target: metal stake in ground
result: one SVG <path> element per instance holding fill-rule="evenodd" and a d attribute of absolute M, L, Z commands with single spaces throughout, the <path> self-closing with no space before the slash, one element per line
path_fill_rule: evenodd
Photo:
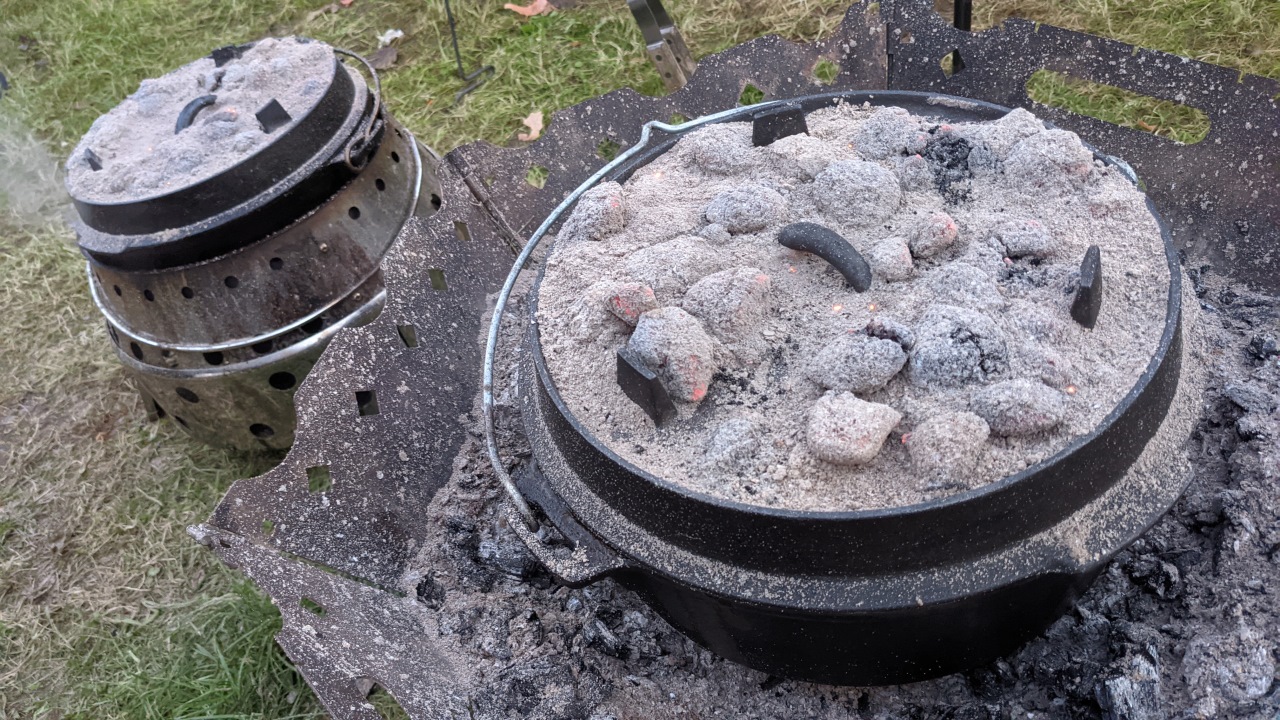
<path fill-rule="evenodd" d="M 458 105 L 466 95 L 477 89 L 491 77 L 495 71 L 494 65 L 484 65 L 469 73 L 466 72 L 461 58 L 456 31 L 456 21 L 451 9 L 450 0 L 445 0 L 444 4 L 451 34 L 451 39 L 457 65 L 457 73 L 458 77 L 469 84 L 455 94 L 454 105 Z"/>

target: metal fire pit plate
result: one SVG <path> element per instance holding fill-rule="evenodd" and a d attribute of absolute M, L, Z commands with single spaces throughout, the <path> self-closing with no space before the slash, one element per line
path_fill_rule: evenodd
<path fill-rule="evenodd" d="M 805 46 L 766 36 L 702 60 L 689 85 L 667 97 L 647 97 L 626 89 L 557 112 L 545 138 L 525 148 L 500 148 L 478 142 L 452 151 L 440 168 L 441 211 L 428 219 L 412 218 L 385 259 L 386 305 L 374 323 L 340 331 L 296 395 L 298 423 L 294 446 L 280 467 L 234 484 L 206 524 L 191 529 L 193 536 L 251 577 L 282 609 L 284 628 L 277 638 L 335 718 L 378 718 L 365 696 L 373 681 L 385 687 L 413 717 L 442 717 L 446 707 L 468 707 L 441 688 L 466 688 L 477 668 L 449 668 L 422 631 L 416 599 L 398 595 L 411 559 L 432 535 L 425 510 L 451 475 L 453 458 L 470 438 L 461 417 L 475 410 L 480 378 L 481 337 L 487 301 L 501 285 L 518 246 L 564 196 L 605 163 L 596 148 L 606 139 L 628 147 L 646 121 L 697 117 L 734 106 L 747 83 L 776 99 L 833 90 L 886 89 L 933 91 L 1028 108 L 1132 163 L 1187 254 L 1268 293 L 1280 290 L 1280 261 L 1270 249 L 1280 246 L 1280 173 L 1275 160 L 1280 82 L 1018 19 L 979 34 L 954 30 L 933 11 L 931 0 L 883 0 L 855 4 L 832 37 Z M 1191 147 L 1030 103 L 1024 84 L 1041 67 L 1200 107 L 1214 123 L 1206 140 Z M 833 84 L 821 85 L 811 76 L 815 64 L 825 57 L 840 67 Z M 958 48 L 965 69 L 947 79 L 938 60 Z M 532 165 L 549 169 L 545 187 L 535 189 L 523 180 Z M 325 606 L 323 618 L 298 609 L 303 597 Z M 327 473 L 333 485 L 322 493 L 308 488 Z"/>

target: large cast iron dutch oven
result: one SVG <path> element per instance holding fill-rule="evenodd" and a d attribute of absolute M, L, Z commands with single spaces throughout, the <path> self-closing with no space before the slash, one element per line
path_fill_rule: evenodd
<path fill-rule="evenodd" d="M 571 554 L 520 528 L 527 545 L 561 578 L 578 585 L 609 576 L 636 591 L 674 626 L 719 655 L 779 676 L 836 684 L 885 684 L 920 680 L 983 664 L 1017 648 L 1067 611 L 1112 556 L 1152 525 L 1180 495 L 1186 480 L 1176 473 L 1129 472 L 1163 422 L 1178 389 L 1182 355 L 1179 266 L 1168 232 L 1164 233 L 1170 280 L 1166 316 L 1160 343 L 1138 382 L 1096 429 L 1043 462 L 989 485 L 939 500 L 883 510 L 844 512 L 805 512 L 753 506 L 696 493 L 626 462 L 580 424 L 562 400 L 541 356 L 535 291 L 520 378 L 523 421 L 537 461 L 516 477 L 519 490 L 574 547 Z M 953 122 L 997 119 L 1009 109 L 977 101 L 906 92 L 854 92 L 806 97 L 793 101 L 807 112 L 842 100 L 903 107 L 916 114 Z M 620 181 L 673 145 L 679 137 L 665 133 L 612 169 L 604 178 Z M 748 121 L 756 110 L 745 108 L 716 121 Z"/>

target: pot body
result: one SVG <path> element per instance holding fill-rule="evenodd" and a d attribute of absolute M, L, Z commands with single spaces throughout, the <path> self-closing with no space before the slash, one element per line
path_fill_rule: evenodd
<path fill-rule="evenodd" d="M 579 584 L 610 575 L 640 593 L 669 622 L 718 655 L 782 677 L 837 684 L 888 684 L 920 680 L 980 665 L 1018 648 L 1067 610 L 1111 557 L 1154 523 L 1180 495 L 1186 481 L 1180 472 L 1165 472 L 1147 444 L 1158 433 L 1182 432 L 1164 421 L 1172 404 L 1188 402 L 1187 383 L 1181 383 L 1181 294 L 1176 250 L 1165 233 L 1170 287 L 1162 342 L 1136 385 L 1094 432 L 1077 439 L 1054 456 L 1018 474 L 965 493 L 908 507 L 852 512 L 800 512 L 746 505 L 695 493 L 622 460 L 578 422 L 560 398 L 542 357 L 536 319 L 536 287 L 520 374 L 522 414 L 537 464 L 517 479 L 522 492 L 579 551 L 570 560 L 529 533 L 521 534 L 533 552 L 564 580 Z M 902 106 L 917 114 L 957 121 L 1000 118 L 1008 109 L 966 100 L 914 93 L 862 92 L 797 99 L 806 112 L 840 100 Z M 675 143 L 670 136 L 637 153 L 605 179 L 621 180 Z M 751 108 L 722 121 L 750 119 Z"/>

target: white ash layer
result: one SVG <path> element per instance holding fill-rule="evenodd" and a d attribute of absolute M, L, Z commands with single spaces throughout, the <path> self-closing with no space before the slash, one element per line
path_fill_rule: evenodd
<path fill-rule="evenodd" d="M 322 42 L 294 37 L 261 39 L 241 55 L 218 68 L 210 57 L 203 57 L 158 78 L 143 80 L 136 92 L 94 122 L 67 160 L 67 188 L 75 198 L 101 203 L 133 201 L 165 194 L 215 176 L 260 151 L 317 105 L 338 70 L 332 47 Z M 274 99 L 292 117 L 291 122 L 267 134 L 255 114 Z M 213 94 L 217 101 L 200 111 L 190 126 L 175 134 L 177 116 L 192 100 Z M 101 161 L 101 169 L 94 170 L 85 151 L 91 151 Z"/>
<path fill-rule="evenodd" d="M 566 221 L 550 253 L 539 291 L 538 319 L 544 355 L 561 397 L 595 437 L 641 469 L 701 492 L 751 504 L 806 510 L 848 510 L 901 506 L 979 487 L 1043 461 L 1095 426 L 1136 384 L 1159 340 L 1170 281 L 1160 230 L 1142 195 L 1119 171 L 1096 161 L 1073 134 L 1049 129 L 1023 109 L 989 123 L 948 123 L 893 108 L 842 105 L 809 114 L 809 133 L 754 148 L 749 123 L 715 124 L 693 132 L 626 181 L 595 188 Z M 855 293 L 824 259 L 778 245 L 778 232 L 795 222 L 815 222 L 844 236 L 870 264 L 874 280 L 867 292 Z M 615 353 L 627 343 L 646 359 L 678 401 L 679 417 L 659 429 L 614 381 Z M 1081 259 L 1092 243 L 1102 247 L 1105 300 L 1095 330 L 1081 328 L 1068 313 Z"/>

